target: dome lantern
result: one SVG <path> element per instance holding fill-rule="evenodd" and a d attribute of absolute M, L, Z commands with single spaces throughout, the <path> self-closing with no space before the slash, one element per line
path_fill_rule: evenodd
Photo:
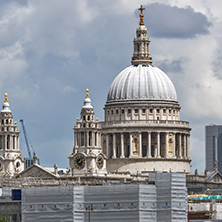
<path fill-rule="evenodd" d="M 143 16 L 144 18 L 143 11 L 144 10 L 146 9 L 141 6 L 141 7 L 137 9 L 141 11 L 140 15 L 140 19 L 139 26 L 136 31 L 136 38 L 134 38 L 134 51 L 132 59 L 132 65 L 144 64 L 148 65 L 152 65 L 152 58 L 150 54 L 150 40 L 148 36 L 147 35 L 147 29 L 144 23 Z"/>

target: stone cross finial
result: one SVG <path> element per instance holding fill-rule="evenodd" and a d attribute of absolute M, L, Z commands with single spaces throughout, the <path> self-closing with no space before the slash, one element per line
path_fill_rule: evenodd
<path fill-rule="evenodd" d="M 137 9 L 141 11 L 140 16 L 139 14 L 140 18 L 140 22 L 139 25 L 144 25 L 143 16 L 144 18 L 143 11 L 144 10 L 146 9 L 144 8 L 143 8 L 142 4 L 140 8 Z"/>

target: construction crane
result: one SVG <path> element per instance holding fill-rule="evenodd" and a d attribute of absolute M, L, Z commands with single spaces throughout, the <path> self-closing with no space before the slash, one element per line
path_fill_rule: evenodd
<path fill-rule="evenodd" d="M 20 120 L 22 127 L 24 136 L 27 149 L 29 157 L 29 158 L 33 158 L 32 157 L 30 149 L 28 140 L 25 127 L 24 124 L 24 123 L 23 119 Z"/>

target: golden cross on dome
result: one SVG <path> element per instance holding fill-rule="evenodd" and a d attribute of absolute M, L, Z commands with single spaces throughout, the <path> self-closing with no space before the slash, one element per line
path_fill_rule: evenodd
<path fill-rule="evenodd" d="M 89 98 L 89 89 L 86 89 L 86 98 Z"/>
<path fill-rule="evenodd" d="M 5 98 L 4 102 L 8 102 L 7 93 L 5 93 Z"/>
<path fill-rule="evenodd" d="M 140 17 L 140 21 L 139 25 L 144 25 L 143 16 L 144 18 L 143 11 L 144 10 L 146 9 L 144 8 L 143 8 L 142 4 L 140 8 L 137 9 L 141 11 L 141 14 L 139 15 Z"/>

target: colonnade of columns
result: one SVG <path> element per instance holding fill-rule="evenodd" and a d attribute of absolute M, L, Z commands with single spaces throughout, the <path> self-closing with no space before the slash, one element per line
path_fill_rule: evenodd
<path fill-rule="evenodd" d="M 77 131 L 79 132 L 75 132 L 74 143 L 76 148 L 79 147 L 96 147 L 101 146 L 100 132 L 94 131 Z"/>
<path fill-rule="evenodd" d="M 19 148 L 19 136 L 17 135 L 3 134 L 5 135 L 0 135 L 0 149 L 11 150 L 18 150 Z"/>
<path fill-rule="evenodd" d="M 138 133 L 109 133 L 103 136 L 105 137 L 104 150 L 105 153 L 108 158 L 124 158 L 126 157 L 131 158 L 136 157 L 157 158 L 171 158 L 186 159 L 190 159 L 190 149 L 189 145 L 190 135 L 188 132 L 181 133 L 159 132 L 140 132 Z"/>

